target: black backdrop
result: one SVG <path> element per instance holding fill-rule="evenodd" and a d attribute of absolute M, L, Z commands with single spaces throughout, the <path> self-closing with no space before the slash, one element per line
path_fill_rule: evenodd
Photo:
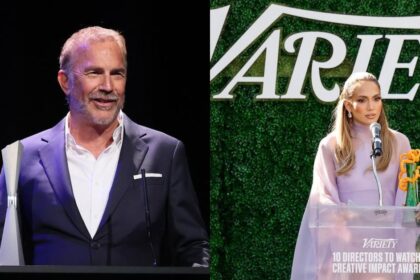
<path fill-rule="evenodd" d="M 55 125 L 68 112 L 65 100 L 56 80 L 59 53 L 64 42 L 72 33 L 81 28 L 92 25 L 99 25 L 121 31 L 126 38 L 128 53 L 128 79 L 127 83 L 125 113 L 136 122 L 165 132 L 183 141 L 186 147 L 192 176 L 204 218 L 208 226 L 209 218 L 209 112 L 208 77 L 209 36 L 208 23 L 209 9 L 205 1 L 200 6 L 177 2 L 147 2 L 131 0 L 121 1 L 98 1 L 59 1 L 27 3 L 14 3 L 4 2 L 0 10 L 1 89 L 0 114 L 2 122 L 0 137 L 0 148 L 8 144 Z"/>

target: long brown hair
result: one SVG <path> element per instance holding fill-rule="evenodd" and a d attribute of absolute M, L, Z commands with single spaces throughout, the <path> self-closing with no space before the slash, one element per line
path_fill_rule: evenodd
<path fill-rule="evenodd" d="M 351 170 L 355 163 L 355 154 L 352 142 L 351 128 L 353 120 L 352 118 L 348 117 L 344 104 L 345 100 L 350 100 L 354 92 L 354 85 L 360 81 L 372 81 L 380 88 L 380 84 L 374 75 L 366 72 L 358 72 L 351 75 L 345 83 L 334 112 L 334 119 L 332 131 L 336 134 L 336 139 L 335 156 L 340 168 L 337 171 L 337 175 L 343 175 Z M 384 107 L 383 105 L 378 121 L 381 126 L 381 137 L 383 145 L 383 152 L 377 163 L 377 170 L 381 171 L 387 168 L 391 159 L 393 150 L 394 137 L 389 128 Z"/>

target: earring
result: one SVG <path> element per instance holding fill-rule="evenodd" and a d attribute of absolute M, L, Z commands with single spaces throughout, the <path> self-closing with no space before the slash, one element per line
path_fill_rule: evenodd
<path fill-rule="evenodd" d="M 352 114 L 349 110 L 348 113 L 348 118 L 352 118 Z"/>

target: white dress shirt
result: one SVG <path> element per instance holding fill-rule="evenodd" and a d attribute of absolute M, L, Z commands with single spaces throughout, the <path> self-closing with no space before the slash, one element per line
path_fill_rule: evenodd
<path fill-rule="evenodd" d="M 69 114 L 67 115 L 65 123 L 65 130 L 66 152 L 72 188 L 75 199 L 78 209 L 91 236 L 93 238 L 98 228 L 108 200 L 109 194 L 114 178 L 122 145 L 123 137 L 123 119 L 121 112 L 118 118 L 119 125 L 113 132 L 113 143 L 105 149 L 97 158 L 88 150 L 77 144 L 69 129 Z"/>

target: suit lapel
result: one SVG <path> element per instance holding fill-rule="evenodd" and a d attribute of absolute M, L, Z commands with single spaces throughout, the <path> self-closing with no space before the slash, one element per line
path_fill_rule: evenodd
<path fill-rule="evenodd" d="M 124 115 L 124 135 L 123 142 L 116 171 L 114 180 L 111 189 L 107 205 L 96 235 L 95 238 L 99 238 L 107 233 L 107 227 L 104 227 L 110 216 L 115 210 L 123 196 L 129 188 L 133 187 L 134 181 L 133 176 L 139 173 L 139 170 L 142 163 L 148 150 L 147 144 L 140 138 L 146 134 L 140 132 L 136 126 L 129 118 Z"/>
<path fill-rule="evenodd" d="M 73 195 L 65 151 L 64 128 L 64 119 L 52 129 L 50 138 L 41 139 L 49 144 L 40 149 L 39 153 L 42 164 L 47 175 L 51 183 L 53 189 L 55 193 L 73 224 L 74 224 L 85 237 L 90 238 L 90 235 L 84 223 L 77 206 Z"/>

